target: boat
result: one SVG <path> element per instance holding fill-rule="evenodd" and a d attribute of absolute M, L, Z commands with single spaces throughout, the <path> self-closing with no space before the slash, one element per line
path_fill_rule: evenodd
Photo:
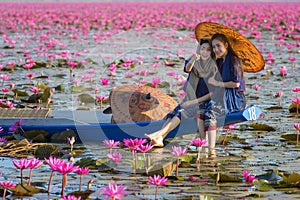
<path fill-rule="evenodd" d="M 166 120 L 160 120 L 144 122 L 133 122 L 114 124 L 110 123 L 111 115 L 107 114 L 103 114 L 103 112 L 99 110 L 75 110 L 73 111 L 52 111 L 46 118 L 23 117 L 22 120 L 21 127 L 25 132 L 31 130 L 44 130 L 50 135 L 67 130 L 74 130 L 76 133 L 79 141 L 86 144 L 91 143 L 99 143 L 106 139 L 118 141 L 122 141 L 124 139 L 145 138 L 144 133 L 151 133 L 160 129 Z M 231 113 L 227 115 L 223 124 L 218 124 L 219 127 L 224 125 L 235 124 L 248 121 L 255 121 L 262 117 L 262 112 L 260 108 L 254 105 L 248 107 L 240 112 Z M 168 134 L 166 138 L 173 138 L 178 136 L 197 132 L 197 124 L 195 118 L 189 118 L 181 122 L 179 126 Z M 18 121 L 18 118 L 2 118 L 0 120 L 0 125 L 3 129 L 1 136 L 9 135 L 9 127 Z"/>

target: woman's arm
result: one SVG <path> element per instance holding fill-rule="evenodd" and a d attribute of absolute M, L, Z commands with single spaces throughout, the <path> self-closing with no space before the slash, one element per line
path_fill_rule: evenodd
<path fill-rule="evenodd" d="M 192 69 L 196 60 L 198 60 L 200 57 L 200 55 L 196 54 L 194 54 L 190 59 L 188 62 L 184 67 L 184 72 L 188 73 L 191 72 Z"/>
<path fill-rule="evenodd" d="M 211 77 L 208 79 L 208 83 L 214 86 L 228 88 L 238 88 L 240 86 L 240 82 L 235 82 L 231 81 L 225 82 L 215 80 L 213 77 Z"/>
<path fill-rule="evenodd" d="M 211 92 L 209 92 L 209 93 L 199 98 L 193 100 L 187 101 L 181 104 L 182 108 L 188 107 L 194 105 L 201 103 L 205 101 L 210 100 L 213 93 Z"/>

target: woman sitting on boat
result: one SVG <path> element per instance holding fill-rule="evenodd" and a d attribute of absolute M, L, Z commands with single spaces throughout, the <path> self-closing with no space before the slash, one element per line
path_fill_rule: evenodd
<path fill-rule="evenodd" d="M 181 120 L 197 116 L 197 121 L 201 138 L 206 138 L 204 133 L 208 131 L 208 141 L 210 150 L 215 148 L 216 134 L 216 120 L 217 116 L 221 115 L 223 111 L 222 106 L 216 106 L 216 101 L 212 101 L 212 97 L 217 88 L 217 87 L 207 84 L 207 82 L 210 77 L 214 77 L 218 75 L 218 70 L 212 55 L 211 47 L 208 39 L 201 39 L 198 44 L 196 53 L 186 62 L 184 69 L 185 72 L 189 73 L 184 89 L 186 95 L 184 99 L 174 110 L 165 117 L 166 121 L 161 130 L 158 131 L 151 134 L 144 134 L 151 142 L 155 146 L 161 147 L 164 146 L 163 141 L 170 131 L 176 128 L 180 124 Z M 218 92 L 218 96 L 223 95 Z M 223 97 L 222 102 L 223 104 Z"/>

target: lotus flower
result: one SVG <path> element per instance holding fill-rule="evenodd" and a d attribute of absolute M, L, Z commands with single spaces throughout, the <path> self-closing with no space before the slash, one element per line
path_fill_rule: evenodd
<path fill-rule="evenodd" d="M 110 200 L 121 200 L 123 196 L 124 196 L 128 193 L 125 191 L 127 188 L 128 187 L 123 187 L 122 183 L 121 185 L 113 184 L 108 184 L 108 188 L 101 188 L 103 192 L 100 194 L 103 194 L 109 196 Z"/>
<path fill-rule="evenodd" d="M 21 158 L 19 161 L 15 160 L 13 160 L 13 162 L 14 166 L 21 170 L 21 186 L 23 183 L 23 170 L 28 169 L 30 166 L 30 160 L 28 160 L 25 158 Z"/>
<path fill-rule="evenodd" d="M 187 150 L 185 147 L 183 150 L 181 146 L 175 147 L 177 146 L 172 146 L 172 151 L 171 153 L 177 157 L 176 170 L 176 176 L 178 176 L 178 169 L 179 163 L 179 159 L 181 156 L 185 156 L 187 154 Z"/>
<path fill-rule="evenodd" d="M 34 158 L 32 158 L 29 160 L 30 164 L 29 166 L 30 170 L 28 182 L 28 185 L 30 185 L 31 181 L 32 173 L 32 169 L 40 167 L 43 163 L 43 162 L 38 159 Z"/>
<path fill-rule="evenodd" d="M 105 146 L 109 147 L 110 151 L 110 153 L 112 153 L 112 149 L 117 147 L 121 144 L 120 143 L 119 141 L 109 140 L 104 140 L 103 143 Z"/>
<path fill-rule="evenodd" d="M 251 183 L 255 180 L 257 180 L 259 179 L 249 173 L 249 172 L 245 170 L 243 172 L 244 176 L 244 180 L 245 178 L 246 182 Z"/>
<path fill-rule="evenodd" d="M 155 195 L 155 199 L 157 199 L 158 191 L 158 186 L 161 186 L 166 184 L 168 180 L 166 177 L 162 177 L 159 175 L 154 175 L 153 177 L 149 176 L 149 182 L 148 180 L 147 184 L 155 185 L 156 187 Z"/>
<path fill-rule="evenodd" d="M 79 189 L 81 192 L 82 182 L 82 175 L 86 174 L 90 172 L 90 169 L 86 167 L 80 168 L 80 167 L 74 172 L 79 175 L 80 175 L 80 184 Z"/>
<path fill-rule="evenodd" d="M 5 200 L 6 192 L 8 188 L 15 188 L 16 186 L 17 185 L 11 182 L 7 181 L 8 182 L 0 182 L 0 186 L 4 188 L 2 200 Z"/>

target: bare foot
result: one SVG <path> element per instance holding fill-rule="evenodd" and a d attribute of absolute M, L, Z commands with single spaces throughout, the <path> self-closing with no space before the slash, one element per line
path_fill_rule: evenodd
<path fill-rule="evenodd" d="M 216 158 L 216 151 L 213 147 L 211 150 L 210 148 L 210 153 L 209 157 L 212 158 Z"/>
<path fill-rule="evenodd" d="M 154 138 L 156 137 L 151 137 L 151 135 L 145 134 L 145 137 L 150 140 L 151 144 L 156 147 L 163 147 L 164 146 L 163 142 L 163 138 L 162 137 Z"/>

